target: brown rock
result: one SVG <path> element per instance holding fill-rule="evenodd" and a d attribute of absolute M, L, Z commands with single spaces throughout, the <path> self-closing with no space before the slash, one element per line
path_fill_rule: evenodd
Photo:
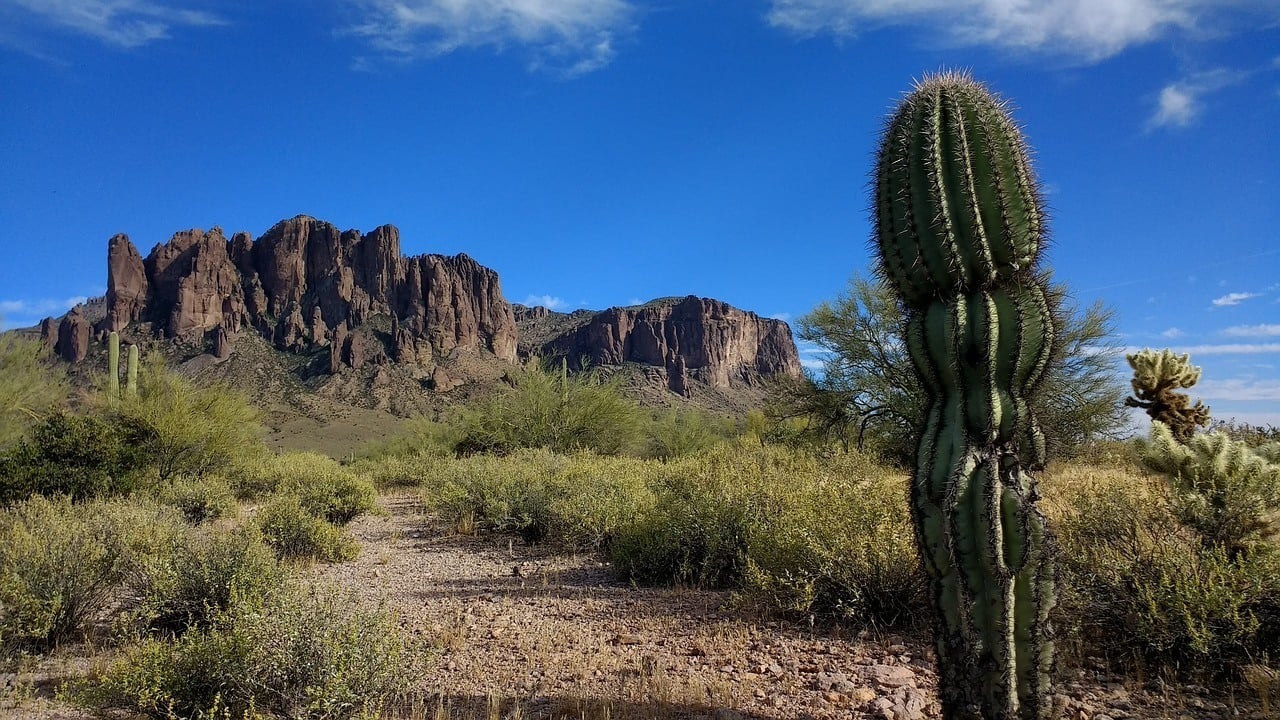
<path fill-rule="evenodd" d="M 58 339 L 55 346 L 55 352 L 64 359 L 73 363 L 81 361 L 87 356 L 91 330 L 90 325 L 81 312 L 81 308 L 78 304 L 70 310 L 63 318 L 58 328 Z"/>
<path fill-rule="evenodd" d="M 45 317 L 40 324 L 40 328 L 41 340 L 49 352 L 56 352 L 59 326 L 52 317 Z"/>
<path fill-rule="evenodd" d="M 101 328 L 107 332 L 120 331 L 129 323 L 140 319 L 148 302 L 149 284 L 142 257 L 126 235 L 118 233 L 108 241 L 108 277 L 106 298 L 108 310 Z"/>
<path fill-rule="evenodd" d="M 543 356 L 587 357 L 593 365 L 617 365 L 630 362 L 667 368 L 669 389 L 680 394 L 688 394 L 688 378 L 694 378 L 714 388 L 756 383 L 761 377 L 777 375 L 800 376 L 799 358 L 788 326 L 782 321 L 764 318 L 713 299 L 690 296 L 680 299 L 667 299 L 633 307 L 615 307 L 601 312 L 546 343 L 542 349 Z"/>
<path fill-rule="evenodd" d="M 344 322 L 336 326 L 330 347 L 329 360 L 329 374 L 336 374 L 340 372 L 344 366 L 343 357 L 346 347 L 346 342 L 348 333 L 347 324 Z"/>
<path fill-rule="evenodd" d="M 212 333 L 212 354 L 219 359 L 224 359 L 230 355 L 232 344 L 231 338 L 225 328 L 221 326 L 217 326 Z"/>
<path fill-rule="evenodd" d="M 282 349 L 302 351 L 331 339 L 340 324 L 347 325 L 348 336 L 339 344 L 330 364 L 356 357 L 360 363 L 386 361 L 386 352 L 376 352 L 371 338 L 361 338 L 352 352 L 350 333 L 376 314 L 404 320 L 392 337 L 392 355 L 398 362 L 415 363 L 427 349 L 441 355 L 459 348 L 488 351 L 510 363 L 516 360 L 517 330 L 510 306 L 503 298 L 496 273 L 464 255 L 449 258 L 436 255 L 401 257 L 398 229 L 386 224 L 363 236 L 355 230 L 340 232 L 334 225 L 300 215 L 276 224 L 255 242 L 245 233 L 238 233 L 228 242 L 220 229 L 183 231 L 154 248 L 144 262 L 125 236 L 116 236 L 109 244 L 109 288 L 104 332 L 144 318 L 154 322 L 156 330 L 172 338 L 224 328 L 229 335 L 248 325 Z"/>

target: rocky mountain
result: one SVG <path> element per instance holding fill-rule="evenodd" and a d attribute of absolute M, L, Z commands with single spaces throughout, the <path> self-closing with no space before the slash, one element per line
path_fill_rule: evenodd
<path fill-rule="evenodd" d="M 509 304 L 503 296 L 497 274 L 467 256 L 401 255 L 399 230 L 387 224 L 362 235 L 304 215 L 280 222 L 256 240 L 242 232 L 226 237 L 221 229 L 180 231 L 143 257 L 127 236 L 117 235 L 108 242 L 106 299 L 74 309 L 58 321 L 47 319 L 40 325 L 43 338 L 63 359 L 78 363 L 90 353 L 91 342 L 115 330 L 131 341 L 160 338 L 219 363 L 235 353 L 238 344 L 255 335 L 255 354 L 263 343 L 286 354 L 308 358 L 307 373 L 338 378 L 370 366 L 408 368 L 424 390 L 447 391 L 472 378 L 451 377 L 445 368 L 476 367 L 474 362 L 457 363 L 458 353 L 503 365 L 534 354 L 609 367 L 640 366 L 647 380 L 688 398 L 694 385 L 719 390 L 755 386 L 762 377 L 800 374 L 798 356 L 787 325 L 704 297 L 667 298 L 642 305 L 566 314 Z M 333 381 L 345 398 L 360 383 Z M 388 384 L 386 371 L 377 372 L 381 384 Z M 490 367 L 480 374 L 493 378 Z"/>
<path fill-rule="evenodd" d="M 516 319 L 522 330 L 522 351 L 549 357 L 565 357 L 573 363 L 584 360 L 593 366 L 613 366 L 631 363 L 663 369 L 660 375 L 671 391 L 688 397 L 693 380 L 718 390 L 758 384 L 761 379 L 778 375 L 798 377 L 801 365 L 788 325 L 780 320 L 762 318 L 752 312 L 740 310 L 718 300 L 689 296 L 682 298 L 663 298 L 638 306 L 610 308 L 601 312 L 580 311 L 570 314 L 556 313 L 545 308 L 516 308 Z"/>

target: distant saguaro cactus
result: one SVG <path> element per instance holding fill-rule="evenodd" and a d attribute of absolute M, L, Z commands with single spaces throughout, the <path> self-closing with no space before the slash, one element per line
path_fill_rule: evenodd
<path fill-rule="evenodd" d="M 129 346 L 127 365 L 127 381 L 125 392 L 128 397 L 136 397 L 138 392 L 138 376 L 139 348 L 135 343 Z"/>
<path fill-rule="evenodd" d="M 1209 408 L 1199 401 L 1192 405 L 1188 395 L 1176 391 L 1195 386 L 1201 378 L 1201 368 L 1191 365 L 1188 354 L 1177 355 L 1168 349 L 1159 351 L 1145 349 L 1125 357 L 1135 373 L 1131 382 L 1135 397 L 1126 398 L 1125 405 L 1132 407 L 1143 408 L 1152 419 L 1167 426 L 1174 439 L 1183 444 L 1190 441 L 1197 427 L 1207 426 L 1210 419 Z"/>
<path fill-rule="evenodd" d="M 114 404 L 120 400 L 120 379 L 119 374 L 120 340 L 117 332 L 113 331 L 108 334 L 108 367 L 107 390 L 109 402 Z"/>
<path fill-rule="evenodd" d="M 926 421 L 917 446 L 917 464 L 910 495 L 918 546 L 932 586 L 936 610 L 936 636 L 943 715 L 947 720 L 1041 720 L 1051 715 L 1050 676 L 1054 651 L 1048 617 L 1055 600 L 1048 526 L 1036 507 L 1035 482 L 1026 470 L 1044 466 L 1044 441 L 1028 402 L 1046 371 L 1053 345 L 1056 319 L 1037 265 L 1046 232 L 1039 192 L 1022 135 L 1002 102 L 967 74 L 943 73 L 920 80 L 887 122 L 877 158 L 873 194 L 880 272 L 899 296 L 907 317 L 904 341 L 928 398 Z"/>

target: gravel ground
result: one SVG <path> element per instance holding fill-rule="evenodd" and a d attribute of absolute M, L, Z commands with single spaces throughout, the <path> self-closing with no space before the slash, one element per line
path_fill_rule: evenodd
<path fill-rule="evenodd" d="M 363 548 L 357 561 L 305 570 L 309 578 L 343 587 L 370 604 L 386 603 L 399 614 L 406 629 L 434 648 L 414 701 L 401 715 L 436 719 L 637 718 L 920 720 L 937 717 L 936 682 L 926 638 L 784 622 L 730 607 L 730 594 L 683 588 L 644 588 L 618 582 L 599 557 L 571 553 L 502 536 L 466 536 L 453 533 L 422 513 L 414 496 L 383 496 L 384 515 L 360 518 L 349 527 Z M 1275 709 L 1264 715 L 1249 689 L 1145 683 L 1108 674 L 1100 665 L 1059 684 L 1056 704 L 1065 720 L 1280 718 Z M 39 720 L 78 720 L 92 716 L 55 698 L 62 681 L 83 676 L 94 660 L 84 647 L 69 648 L 16 675 L 0 673 L 0 717 Z"/>

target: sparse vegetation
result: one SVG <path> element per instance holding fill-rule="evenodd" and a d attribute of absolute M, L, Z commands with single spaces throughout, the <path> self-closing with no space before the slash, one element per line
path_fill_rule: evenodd
<path fill-rule="evenodd" d="M 39 341 L 22 337 L 15 333 L 2 333 L 0 337 L 0 450 L 7 448 L 25 435 L 28 428 L 41 418 L 48 409 L 66 398 L 69 391 L 64 372 L 49 366 L 46 349 Z"/>

